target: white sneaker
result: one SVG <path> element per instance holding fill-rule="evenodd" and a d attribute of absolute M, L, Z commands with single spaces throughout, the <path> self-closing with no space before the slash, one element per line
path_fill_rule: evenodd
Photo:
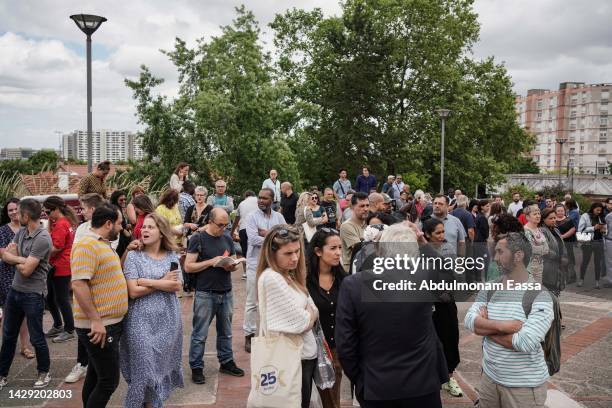
<path fill-rule="evenodd" d="M 33 388 L 42 388 L 46 387 L 49 383 L 51 379 L 50 374 L 48 373 L 39 372 L 38 378 L 35 383 L 34 382 Z"/>
<path fill-rule="evenodd" d="M 83 366 L 79 363 L 77 363 L 73 368 L 70 373 L 65 379 L 64 382 L 69 383 L 74 383 L 78 381 L 83 377 L 86 375 L 87 370 L 87 366 Z"/>
<path fill-rule="evenodd" d="M 582 287 L 584 283 L 584 280 L 582 279 L 580 279 L 577 284 L 577 287 Z"/>
<path fill-rule="evenodd" d="M 8 381 L 7 382 L 7 377 L 4 377 L 0 376 L 0 390 L 7 385 Z"/>

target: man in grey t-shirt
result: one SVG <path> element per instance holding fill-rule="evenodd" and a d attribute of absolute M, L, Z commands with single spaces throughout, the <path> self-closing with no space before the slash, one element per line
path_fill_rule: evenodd
<path fill-rule="evenodd" d="M 3 261 L 16 266 L 16 272 L 4 306 L 4 316 L 2 346 L 0 350 L 0 390 L 7 384 L 7 377 L 14 357 L 18 335 L 22 322 L 26 317 L 31 341 L 36 352 L 38 376 L 32 387 L 37 388 L 46 387 L 50 381 L 49 371 L 50 367 L 49 351 L 43 331 L 44 297 L 46 293 L 46 281 L 49 268 L 49 259 L 52 243 L 50 236 L 46 229 L 40 226 L 40 218 L 42 210 L 40 203 L 32 199 L 25 199 L 19 203 L 19 219 L 22 227 L 17 233 L 13 241 L 5 250 L 2 255 Z"/>

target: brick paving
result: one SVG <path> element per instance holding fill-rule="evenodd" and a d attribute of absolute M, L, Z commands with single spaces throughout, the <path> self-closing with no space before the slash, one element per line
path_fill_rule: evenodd
<path fill-rule="evenodd" d="M 567 327 L 562 336 L 562 367 L 560 372 L 550 379 L 549 388 L 578 402 L 581 406 L 589 408 L 612 408 L 612 322 L 612 289 L 593 290 L 584 288 L 569 287 L 561 296 L 564 321 Z M 245 407 L 250 385 L 249 355 L 243 351 L 244 341 L 242 328 L 245 294 L 245 282 L 240 279 L 240 273 L 236 272 L 233 276 L 234 290 L 233 341 L 235 362 L 248 373 L 241 378 L 219 374 L 216 358 L 214 324 L 209 334 L 205 358 L 207 384 L 202 386 L 191 383 L 187 357 L 191 327 L 192 297 L 181 298 L 184 330 L 183 345 L 183 365 L 185 376 L 185 388 L 176 391 L 168 403 L 168 407 L 216 407 L 233 408 Z M 9 390 L 30 389 L 35 375 L 35 360 L 27 360 L 17 355 L 11 369 L 9 386 L 0 392 L 0 407 L 30 406 L 61 407 L 80 407 L 80 392 L 82 381 L 75 384 L 62 383 L 75 362 L 76 342 L 63 344 L 49 343 L 52 359 L 52 371 L 53 379 L 49 389 L 72 391 L 72 398 L 39 400 L 9 398 Z M 453 398 L 441 392 L 444 408 L 472 408 L 480 375 L 481 338 L 466 331 L 461 324 L 460 331 L 461 363 L 457 371 L 457 379 L 467 395 L 461 398 Z M 126 386 L 123 381 L 111 400 L 110 406 L 122 406 Z M 346 378 L 342 388 L 342 407 L 351 407 L 350 392 Z M 470 303 L 458 303 L 460 323 Z M 51 321 L 48 312 L 45 316 L 45 328 L 50 327 Z M 556 405 L 549 408 L 562 408 L 567 405 Z"/>

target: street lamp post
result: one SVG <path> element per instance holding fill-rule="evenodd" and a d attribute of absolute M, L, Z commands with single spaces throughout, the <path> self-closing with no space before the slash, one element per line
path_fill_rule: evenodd
<path fill-rule="evenodd" d="M 556 139 L 556 142 L 559 143 L 560 147 L 559 154 L 559 180 L 558 184 L 560 189 L 562 186 L 562 154 L 563 144 L 568 140 L 565 138 L 561 137 Z"/>
<path fill-rule="evenodd" d="M 92 173 L 92 108 L 92 86 L 91 63 L 91 36 L 100 26 L 104 22 L 108 20 L 100 16 L 84 14 L 76 14 L 70 16 L 82 32 L 86 34 L 87 64 L 87 138 L 88 168 L 88 172 Z"/>
<path fill-rule="evenodd" d="M 436 111 L 441 119 L 441 153 L 440 176 L 440 194 L 444 194 L 444 168 L 445 136 L 445 120 L 449 115 L 451 111 L 448 109 L 438 109 Z"/>

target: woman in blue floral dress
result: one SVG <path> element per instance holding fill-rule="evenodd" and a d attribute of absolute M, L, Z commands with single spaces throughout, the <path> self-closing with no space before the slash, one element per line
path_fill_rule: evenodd
<path fill-rule="evenodd" d="M 130 299 L 128 314 L 124 320 L 124 332 L 120 346 L 121 371 L 128 385 L 124 407 L 162 407 L 164 402 L 169 398 L 174 388 L 183 386 L 182 361 L 182 326 L 179 301 L 175 293 L 183 287 L 178 268 L 171 271 L 171 263 L 175 262 L 178 266 L 179 259 L 173 233 L 167 221 L 157 214 L 150 214 L 145 217 L 142 229 L 142 244 L 134 240 L 128 247 L 128 252 L 124 267 Z"/>
<path fill-rule="evenodd" d="M 2 251 L 12 242 L 15 235 L 21 226 L 19 222 L 18 207 L 19 199 L 15 198 L 11 198 L 4 204 L 0 217 L 0 310 L 0 323 L 1 321 L 2 311 L 1 309 L 4 305 L 15 274 L 15 266 L 2 262 Z M 34 358 L 35 354 L 29 345 L 29 336 L 26 322 L 24 319 L 20 331 L 21 355 L 29 359 Z"/>

